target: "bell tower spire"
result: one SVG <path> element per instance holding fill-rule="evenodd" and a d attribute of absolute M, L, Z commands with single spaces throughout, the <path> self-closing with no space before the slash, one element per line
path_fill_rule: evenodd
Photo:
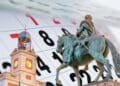
<path fill-rule="evenodd" d="M 25 28 L 25 31 L 24 31 L 19 34 L 18 41 L 18 49 L 23 50 L 31 50 L 31 36 L 26 30 Z"/>

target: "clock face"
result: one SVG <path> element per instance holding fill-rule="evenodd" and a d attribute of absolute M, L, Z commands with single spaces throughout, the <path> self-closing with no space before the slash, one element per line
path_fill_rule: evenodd
<path fill-rule="evenodd" d="M 18 59 L 15 59 L 13 64 L 14 68 L 17 68 L 18 66 Z"/>
<path fill-rule="evenodd" d="M 28 69 L 32 69 L 32 60 L 28 59 L 26 59 L 25 63 L 25 67 Z"/>

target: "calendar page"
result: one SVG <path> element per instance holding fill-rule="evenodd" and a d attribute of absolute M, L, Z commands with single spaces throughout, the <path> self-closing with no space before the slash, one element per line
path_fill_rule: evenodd
<path fill-rule="evenodd" d="M 71 34 L 76 35 L 77 27 L 78 29 L 81 19 L 76 20 L 72 19 L 67 19 L 60 17 L 53 17 L 46 15 L 30 13 L 21 11 L 7 10 L 5 8 L 0 10 L 0 73 L 8 72 L 10 71 L 11 63 L 11 59 L 10 55 L 15 48 L 17 48 L 18 40 L 18 34 L 26 29 L 31 35 L 32 43 L 32 47 L 37 55 L 36 70 L 36 79 L 44 82 L 49 84 L 51 86 L 55 86 L 55 82 L 56 72 L 57 67 L 63 63 L 63 56 L 56 52 L 56 51 L 58 36 L 62 36 L 64 33 L 64 31 L 69 31 Z M 119 27 L 115 27 L 114 25 L 111 25 L 98 18 L 99 19 L 95 18 L 94 20 L 96 29 L 98 33 L 98 34 L 103 35 L 112 41 L 112 42 L 116 47 L 119 53 L 119 47 L 120 39 L 119 41 L 120 33 Z M 89 64 L 88 69 L 89 70 L 85 71 L 82 69 L 85 67 L 81 66 L 79 68 L 79 73 L 82 77 L 81 78 L 81 83 L 83 84 L 87 84 L 93 81 L 99 72 L 100 71 L 95 61 L 93 61 Z M 62 82 L 63 86 L 77 86 L 77 83 L 75 74 L 72 68 L 71 67 L 67 67 L 61 71 L 59 77 Z M 111 54 L 110 52 L 107 59 L 109 59 L 111 65 L 112 75 L 112 79 L 116 80 L 120 80 L 119 79 L 115 74 L 114 67 Z M 100 80 L 103 80 L 105 77 L 107 73 L 107 71 L 106 70 L 100 78 Z"/>

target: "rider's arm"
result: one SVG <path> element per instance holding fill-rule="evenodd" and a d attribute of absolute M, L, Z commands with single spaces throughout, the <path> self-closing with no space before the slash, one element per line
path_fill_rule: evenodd
<path fill-rule="evenodd" d="M 93 27 L 90 27 L 85 23 L 81 25 L 81 28 L 84 28 L 92 33 L 91 36 L 95 35 L 96 33 L 94 24 Z"/>
<path fill-rule="evenodd" d="M 88 28 L 87 24 L 83 23 L 84 24 L 81 24 L 77 30 L 77 34 L 79 34 L 83 31 L 85 27 L 87 27 L 86 30 Z"/>
<path fill-rule="evenodd" d="M 91 22 L 92 27 L 91 28 L 92 32 L 91 36 L 95 35 L 96 33 L 95 27 L 92 21 Z"/>
<path fill-rule="evenodd" d="M 81 31 L 85 29 L 92 32 L 91 28 L 87 25 L 89 24 L 84 23 L 80 26 L 81 30 Z"/>
<path fill-rule="evenodd" d="M 93 30 L 91 36 L 95 35 L 96 34 L 95 27 L 93 27 Z"/>
<path fill-rule="evenodd" d="M 78 30 L 77 28 L 77 32 L 81 32 L 84 28 L 85 27 L 87 27 L 87 24 L 86 23 L 82 23 L 81 25 L 80 23 Z"/>

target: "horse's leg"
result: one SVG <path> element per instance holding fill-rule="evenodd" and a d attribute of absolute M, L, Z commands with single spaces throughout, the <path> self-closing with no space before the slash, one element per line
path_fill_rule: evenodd
<path fill-rule="evenodd" d="M 103 80 L 107 80 L 110 79 L 111 75 L 111 65 L 109 64 L 109 60 L 106 60 L 106 68 L 108 69 L 105 69 L 109 72 L 108 73 L 105 79 Z"/>
<path fill-rule="evenodd" d="M 74 70 L 76 75 L 77 79 L 78 86 L 82 86 L 80 82 L 80 76 L 78 67 L 73 67 Z"/>
<path fill-rule="evenodd" d="M 103 73 L 104 71 L 104 65 L 100 64 L 102 63 L 97 62 L 98 66 L 100 70 L 99 74 L 98 75 L 95 79 L 94 81 L 98 81 L 98 80 Z"/>
<path fill-rule="evenodd" d="M 105 65 L 106 69 L 108 72 L 106 79 L 107 80 L 110 78 L 111 74 L 110 66 L 109 61 L 105 59 L 105 58 L 101 53 L 94 51 L 90 50 L 92 51 L 89 51 L 89 52 L 95 60 L 104 65 Z"/>
<path fill-rule="evenodd" d="M 64 63 L 62 64 L 58 67 L 56 71 L 57 71 L 56 78 L 56 84 L 57 86 L 62 83 L 61 82 L 59 79 L 59 74 L 60 70 L 68 66 L 68 64 Z"/>
<path fill-rule="evenodd" d="M 105 69 L 104 67 L 105 66 L 100 63 L 98 61 L 97 64 L 99 68 L 100 71 L 98 75 L 95 79 L 94 81 L 98 81 L 98 80 L 103 73 Z M 105 58 L 106 58 L 109 52 L 109 49 L 107 45 L 105 48 L 105 50 L 103 54 Z"/>

